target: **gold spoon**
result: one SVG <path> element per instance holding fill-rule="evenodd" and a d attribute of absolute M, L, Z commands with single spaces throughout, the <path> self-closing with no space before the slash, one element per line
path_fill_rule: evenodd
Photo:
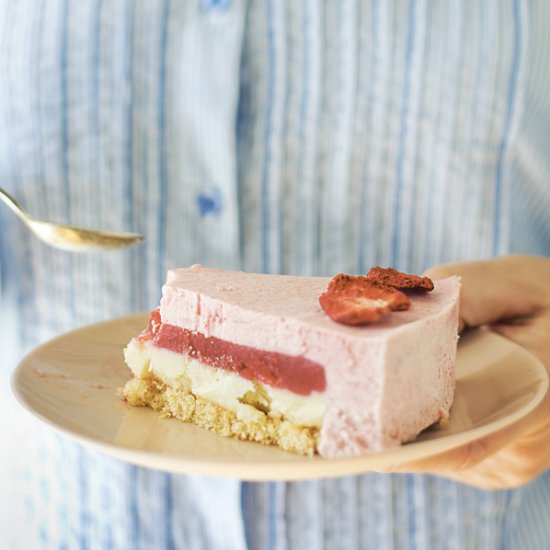
<path fill-rule="evenodd" d="M 46 222 L 32 218 L 9 193 L 0 188 L 0 198 L 31 230 L 36 236 L 49 245 L 66 250 L 81 252 L 88 252 L 117 249 L 142 242 L 144 239 L 143 235 L 132 233 L 110 232 L 76 227 L 68 225 Z"/>

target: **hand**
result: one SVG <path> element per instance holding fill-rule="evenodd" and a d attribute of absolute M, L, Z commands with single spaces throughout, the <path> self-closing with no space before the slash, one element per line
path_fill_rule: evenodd
<path fill-rule="evenodd" d="M 462 289 L 460 307 L 460 330 L 469 327 L 488 326 L 494 331 L 524 347 L 537 356 L 550 372 L 550 259 L 530 256 L 509 256 L 486 261 L 451 264 L 437 267 L 427 271 L 430 277 L 436 279 L 459 274 L 462 278 Z M 511 488 L 527 483 L 550 466 L 550 391 L 539 407 L 519 422 L 494 434 L 459 448 L 428 459 L 399 466 L 391 471 L 414 472 L 429 472 L 482 488 Z"/>

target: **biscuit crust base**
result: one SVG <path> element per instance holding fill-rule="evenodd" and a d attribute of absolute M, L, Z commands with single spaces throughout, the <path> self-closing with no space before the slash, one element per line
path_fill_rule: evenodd
<path fill-rule="evenodd" d="M 318 428 L 300 426 L 283 418 L 273 417 L 263 413 L 256 421 L 246 421 L 238 418 L 235 412 L 197 396 L 182 388 L 174 388 L 165 384 L 155 376 L 144 378 L 133 378 L 125 384 L 122 393 L 129 404 L 135 406 L 148 406 L 160 413 L 162 417 L 172 417 L 185 422 L 192 423 L 217 433 L 222 436 L 257 442 L 266 445 L 276 445 L 286 451 L 308 456 L 315 455 L 320 432 Z"/>

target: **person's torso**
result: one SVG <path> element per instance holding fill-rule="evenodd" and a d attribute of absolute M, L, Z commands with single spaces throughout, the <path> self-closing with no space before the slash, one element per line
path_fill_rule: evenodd
<path fill-rule="evenodd" d="M 145 244 L 129 251 L 85 256 L 54 250 L 35 240 L 8 212 L 0 212 L 2 283 L 19 313 L 19 335 L 25 349 L 68 328 L 153 307 L 157 303 L 167 268 L 197 263 L 247 271 L 304 274 L 365 273 L 371 265 L 389 265 L 419 273 L 434 263 L 487 257 L 512 251 L 550 253 L 549 190 L 545 177 L 544 147 L 537 140 L 550 110 L 530 100 L 543 94 L 533 83 L 533 40 L 541 21 L 525 1 L 398 4 L 380 2 L 203 2 L 192 3 L 69 3 L 70 9 L 61 4 L 5 3 L 0 24 L 0 180 L 35 216 L 87 226 L 138 231 L 146 236 Z M 243 486 L 243 505 L 250 540 L 329 547 L 501 547 L 528 502 L 537 489 L 489 494 L 427 476 L 372 476 L 303 484 Z M 173 491 L 183 491 L 186 481 L 153 472 L 108 468 L 101 485 L 107 493 L 120 485 L 121 476 L 135 486 L 130 495 L 145 503 L 152 482 L 172 488 L 158 497 L 158 511 L 169 502 L 181 513 Z M 70 460 L 90 465 L 95 459 L 79 453 Z M 193 530 L 183 520 L 169 528 Z M 147 536 L 161 544 L 162 536 L 152 530 Z"/>

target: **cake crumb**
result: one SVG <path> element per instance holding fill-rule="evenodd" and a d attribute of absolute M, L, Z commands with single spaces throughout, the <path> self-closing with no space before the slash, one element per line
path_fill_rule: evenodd
<path fill-rule="evenodd" d="M 52 373 L 48 373 L 44 371 L 45 370 L 39 368 L 35 368 L 34 371 L 35 375 L 42 378 L 53 378 L 64 379 L 68 378 L 68 375 L 62 372 Z"/>
<path fill-rule="evenodd" d="M 236 289 L 234 286 L 221 284 L 216 286 L 216 289 L 222 291 L 235 291 Z"/>

